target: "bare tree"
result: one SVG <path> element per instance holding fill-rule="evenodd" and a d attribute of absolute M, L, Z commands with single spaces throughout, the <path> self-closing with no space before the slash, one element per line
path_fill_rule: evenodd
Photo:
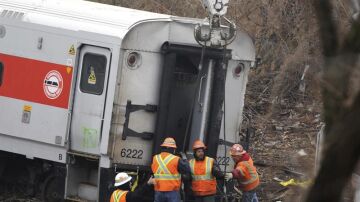
<path fill-rule="evenodd" d="M 319 172 L 312 187 L 309 192 L 306 201 L 311 202 L 323 202 L 341 201 L 342 192 L 350 177 L 360 155 L 360 95 L 359 91 L 360 83 L 360 67 L 359 63 L 360 41 L 360 24 L 359 19 L 353 21 L 350 30 L 346 35 L 344 41 L 340 43 L 338 33 L 337 35 L 338 28 L 334 21 L 332 14 L 333 8 L 330 0 L 315 0 L 314 4 L 320 28 L 320 35 L 325 61 L 323 69 L 322 85 L 323 104 L 324 102 L 323 114 L 326 125 L 325 132 L 325 140 L 324 155 Z"/>

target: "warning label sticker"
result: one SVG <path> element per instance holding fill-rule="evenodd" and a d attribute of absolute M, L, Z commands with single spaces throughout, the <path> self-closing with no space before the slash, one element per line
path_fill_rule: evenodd
<path fill-rule="evenodd" d="M 50 99 L 54 99 L 58 98 L 61 94 L 63 87 L 63 79 L 61 75 L 58 71 L 53 70 L 49 72 L 48 72 L 46 76 L 45 77 L 43 87 L 45 95 Z"/>
<path fill-rule="evenodd" d="M 93 67 L 91 65 L 90 69 L 90 73 L 88 79 L 88 84 L 90 84 L 95 85 L 96 83 L 96 77 L 95 72 Z"/>
<path fill-rule="evenodd" d="M 75 55 L 75 47 L 76 46 L 72 45 L 69 50 L 68 53 L 71 55 Z"/>

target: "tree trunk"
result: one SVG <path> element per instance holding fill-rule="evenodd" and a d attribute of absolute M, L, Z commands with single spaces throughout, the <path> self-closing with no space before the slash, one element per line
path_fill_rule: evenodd
<path fill-rule="evenodd" d="M 359 72 L 358 55 L 360 48 L 360 29 L 359 22 L 355 21 L 341 46 L 338 45 L 337 29 L 333 20 L 331 1 L 325 0 L 315 0 L 314 3 L 320 28 L 320 36 L 322 41 L 323 51 L 325 58 L 325 65 L 323 69 L 323 84 L 322 88 L 324 109 L 323 107 L 323 115 L 326 126 L 325 131 L 325 137 L 324 154 L 318 174 L 307 196 L 307 202 L 326 202 L 341 201 L 342 192 L 347 183 L 358 160 L 360 153 L 360 96 L 358 88 L 360 87 L 359 76 L 356 74 Z"/>

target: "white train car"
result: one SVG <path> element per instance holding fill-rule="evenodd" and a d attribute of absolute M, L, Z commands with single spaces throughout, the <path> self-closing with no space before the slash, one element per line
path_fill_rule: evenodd
<path fill-rule="evenodd" d="M 194 26 L 203 20 L 177 17 L 77 0 L 0 0 L 0 143 L 1 157 L 0 174 L 6 171 L 5 166 L 11 166 L 13 156 L 22 156 L 26 159 L 22 169 L 28 171 L 28 186 L 32 194 L 41 188 L 44 201 L 78 200 L 101 201 L 108 201 L 111 193 L 111 186 L 115 172 L 123 170 L 138 172 L 141 179 L 147 175 L 152 155 L 158 151 L 161 141 L 168 136 L 175 137 L 180 151 L 191 153 L 191 142 L 198 138 L 203 139 L 209 146 L 209 155 L 218 156 L 219 164 L 229 164 L 229 158 L 223 157 L 225 146 L 220 143 L 219 139 L 223 139 L 223 102 L 225 97 L 225 120 L 226 142 L 237 142 L 241 119 L 245 89 L 249 69 L 254 64 L 255 54 L 253 42 L 245 33 L 239 32 L 234 42 L 225 49 L 201 48 L 194 38 Z M 203 69 L 198 68 L 201 62 Z"/>

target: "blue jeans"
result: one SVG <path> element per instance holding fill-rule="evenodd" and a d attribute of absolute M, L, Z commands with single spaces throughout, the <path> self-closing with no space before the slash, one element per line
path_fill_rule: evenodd
<path fill-rule="evenodd" d="M 180 202 L 180 195 L 179 191 L 173 191 L 165 192 L 155 191 L 155 198 L 154 202 Z"/>
<path fill-rule="evenodd" d="M 206 196 L 198 197 L 200 196 L 195 196 L 195 202 L 215 202 L 215 196 L 213 195 L 209 195 L 211 196 Z"/>
<path fill-rule="evenodd" d="M 255 191 L 249 191 L 247 192 L 243 192 L 242 198 L 241 202 L 258 202 L 258 199 Z"/>

